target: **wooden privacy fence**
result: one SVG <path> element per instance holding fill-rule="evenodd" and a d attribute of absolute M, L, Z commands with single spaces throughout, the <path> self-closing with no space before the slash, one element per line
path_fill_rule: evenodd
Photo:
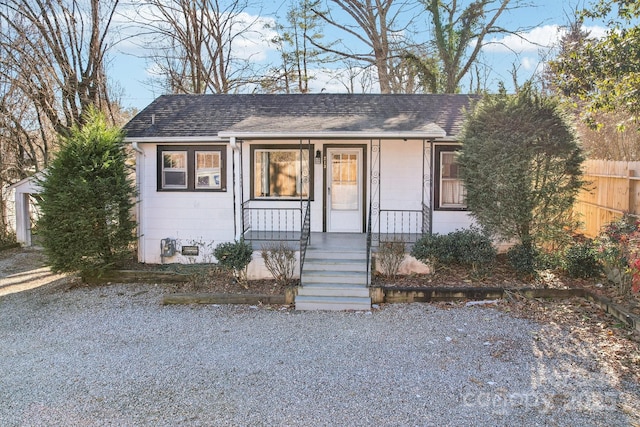
<path fill-rule="evenodd" d="M 579 215 L 579 219 L 582 223 L 582 230 L 585 235 L 592 238 L 597 236 L 604 225 L 618 218 L 625 213 L 640 215 L 640 162 L 609 161 L 601 160 L 587 160 L 583 165 L 585 181 L 589 184 L 580 193 L 574 206 L 574 213 Z"/>

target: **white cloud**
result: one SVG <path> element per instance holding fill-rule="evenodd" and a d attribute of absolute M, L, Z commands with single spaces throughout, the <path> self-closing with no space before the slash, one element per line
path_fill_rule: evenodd
<path fill-rule="evenodd" d="M 238 31 L 243 31 L 242 35 L 234 40 L 233 45 L 233 53 L 237 58 L 246 59 L 250 59 L 258 62 L 266 60 L 269 52 L 275 50 L 269 41 L 273 39 L 277 36 L 277 32 L 273 30 L 276 24 L 274 19 L 262 17 L 255 17 L 245 13 L 241 13 L 238 17 L 238 23 L 235 24 Z"/>
<path fill-rule="evenodd" d="M 484 46 L 483 50 L 488 53 L 505 53 L 509 52 L 517 54 L 521 54 L 527 52 L 536 52 L 542 49 L 548 49 L 554 47 L 566 32 L 566 28 L 554 24 L 534 28 L 530 31 L 507 35 L 501 38 L 493 38 Z M 583 30 L 589 31 L 591 37 L 599 38 L 604 36 L 607 30 L 605 27 L 597 26 L 584 26 Z"/>
<path fill-rule="evenodd" d="M 152 46 L 158 46 L 158 34 L 153 34 L 149 25 L 153 23 L 159 26 L 167 26 L 163 19 L 155 9 L 149 6 L 144 6 L 135 10 L 131 7 L 122 7 L 114 18 L 114 28 L 118 35 L 119 40 L 116 45 L 117 51 L 122 54 L 142 57 L 152 54 Z M 264 61 L 269 53 L 275 50 L 268 41 L 275 37 L 275 19 L 253 15 L 241 11 L 234 19 L 233 30 L 238 36 L 234 38 L 232 48 L 232 57 L 240 59 L 250 59 L 257 62 Z M 179 21 L 184 21 L 183 17 L 178 15 L 174 18 Z M 147 26 L 138 23 L 145 22 Z"/>
<path fill-rule="evenodd" d="M 602 38 L 607 35 L 606 34 L 608 30 L 606 27 L 598 26 L 584 26 L 581 28 L 585 31 L 587 31 L 590 33 L 590 37 L 595 38 Z"/>
<path fill-rule="evenodd" d="M 540 49 L 541 47 L 546 48 L 552 47 L 560 38 L 560 27 L 557 25 L 546 25 L 541 27 L 537 27 L 526 33 L 510 34 L 501 38 L 493 38 L 487 43 L 483 49 L 485 52 L 496 53 L 515 52 L 513 53 L 534 52 Z"/>
<path fill-rule="evenodd" d="M 520 63 L 523 69 L 524 70 L 528 71 L 533 70 L 538 66 L 539 60 L 529 57 L 526 56 L 522 58 Z"/>

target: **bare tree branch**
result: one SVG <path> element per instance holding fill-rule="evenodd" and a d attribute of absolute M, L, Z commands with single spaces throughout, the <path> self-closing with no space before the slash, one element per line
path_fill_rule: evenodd
<path fill-rule="evenodd" d="M 520 38 L 522 29 L 508 30 L 496 24 L 503 12 L 528 6 L 520 0 L 474 0 L 465 9 L 455 0 L 445 3 L 440 0 L 422 0 L 430 16 L 430 22 L 433 28 L 434 38 L 434 44 L 441 62 L 446 81 L 444 89 L 445 93 L 454 93 L 458 91 L 460 82 L 477 61 L 481 50 L 485 45 L 485 38 L 491 34 L 517 34 Z"/>
<path fill-rule="evenodd" d="M 158 74 L 164 81 L 166 90 L 172 93 L 225 93 L 236 92 L 260 81 L 250 57 L 240 56 L 240 44 L 254 36 L 258 37 L 258 28 L 261 18 L 252 18 L 247 22 L 248 15 L 245 11 L 248 5 L 247 0 L 234 0 L 227 2 L 215 0 L 134 0 L 137 11 L 136 23 L 141 29 L 138 35 L 143 38 L 153 37 L 155 48 L 146 56 L 154 65 Z"/>
<path fill-rule="evenodd" d="M 406 90 L 403 71 L 397 68 L 397 62 L 409 45 L 409 39 L 405 34 L 412 24 L 414 17 L 408 17 L 407 11 L 416 5 L 398 0 L 330 0 L 330 4 L 347 13 L 353 23 L 340 22 L 332 16 L 331 12 L 321 12 L 316 10 L 316 14 L 328 24 L 347 35 L 354 37 L 364 45 L 367 51 L 360 53 L 355 53 L 343 43 L 341 48 L 321 44 L 312 40 L 311 43 L 318 48 L 335 55 L 364 63 L 363 67 L 375 66 L 381 93 L 400 93 Z M 401 23 L 402 16 L 406 20 Z"/>

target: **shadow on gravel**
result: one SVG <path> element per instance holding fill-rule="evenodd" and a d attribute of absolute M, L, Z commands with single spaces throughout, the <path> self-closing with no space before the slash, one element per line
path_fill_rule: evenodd
<path fill-rule="evenodd" d="M 50 284 L 67 276 L 63 274 L 54 274 L 46 265 L 46 259 L 42 250 L 37 248 L 13 248 L 0 253 L 0 296 L 3 296 L 36 288 Z"/>

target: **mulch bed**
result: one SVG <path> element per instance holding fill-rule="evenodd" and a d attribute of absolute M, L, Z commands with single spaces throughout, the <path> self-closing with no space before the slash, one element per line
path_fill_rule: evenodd
<path fill-rule="evenodd" d="M 605 297 L 626 308 L 633 314 L 640 316 L 640 293 L 626 293 L 621 295 L 616 288 L 603 277 L 590 279 L 578 279 L 569 277 L 557 271 L 544 271 L 539 273 L 538 277 L 520 277 L 509 268 L 504 259 L 499 258 L 495 265 L 484 274 L 472 273 L 469 269 L 457 266 L 445 267 L 431 274 L 399 276 L 395 278 L 384 277 L 379 275 L 373 278 L 373 286 L 380 286 L 406 288 L 422 288 L 439 287 L 464 288 L 468 287 L 505 288 L 511 289 L 524 288 L 557 289 L 570 289 L 581 288 Z"/>
<path fill-rule="evenodd" d="M 231 273 L 217 268 L 214 266 L 190 265 L 192 266 L 175 266 L 171 267 L 179 273 L 188 275 L 188 281 L 169 285 L 166 287 L 170 292 L 181 293 L 186 293 L 190 292 L 197 293 L 259 294 L 266 295 L 284 295 L 286 287 L 272 279 L 251 280 L 244 284 L 238 282 Z"/>
<path fill-rule="evenodd" d="M 541 272 L 538 277 L 520 277 L 511 270 L 503 257 L 499 257 L 498 261 L 483 274 L 475 273 L 464 267 L 444 267 L 431 274 L 415 274 L 391 278 L 376 274 L 372 280 L 372 286 L 379 286 L 403 288 L 425 288 L 440 287 L 463 288 L 501 288 L 516 289 L 520 288 L 565 289 L 583 288 L 595 294 L 603 296 L 628 309 L 630 313 L 640 316 L 640 294 L 627 293 L 621 296 L 614 286 L 608 283 L 604 277 L 595 279 L 576 279 L 568 277 L 559 272 L 549 271 Z M 185 283 L 166 284 L 168 292 L 179 293 L 213 293 L 283 295 L 286 287 L 272 279 L 251 280 L 245 285 L 239 284 L 231 274 L 212 265 L 202 264 L 173 264 L 155 265 L 130 262 L 123 269 L 173 272 L 187 277 Z M 297 280 L 289 284 L 297 285 Z"/>

